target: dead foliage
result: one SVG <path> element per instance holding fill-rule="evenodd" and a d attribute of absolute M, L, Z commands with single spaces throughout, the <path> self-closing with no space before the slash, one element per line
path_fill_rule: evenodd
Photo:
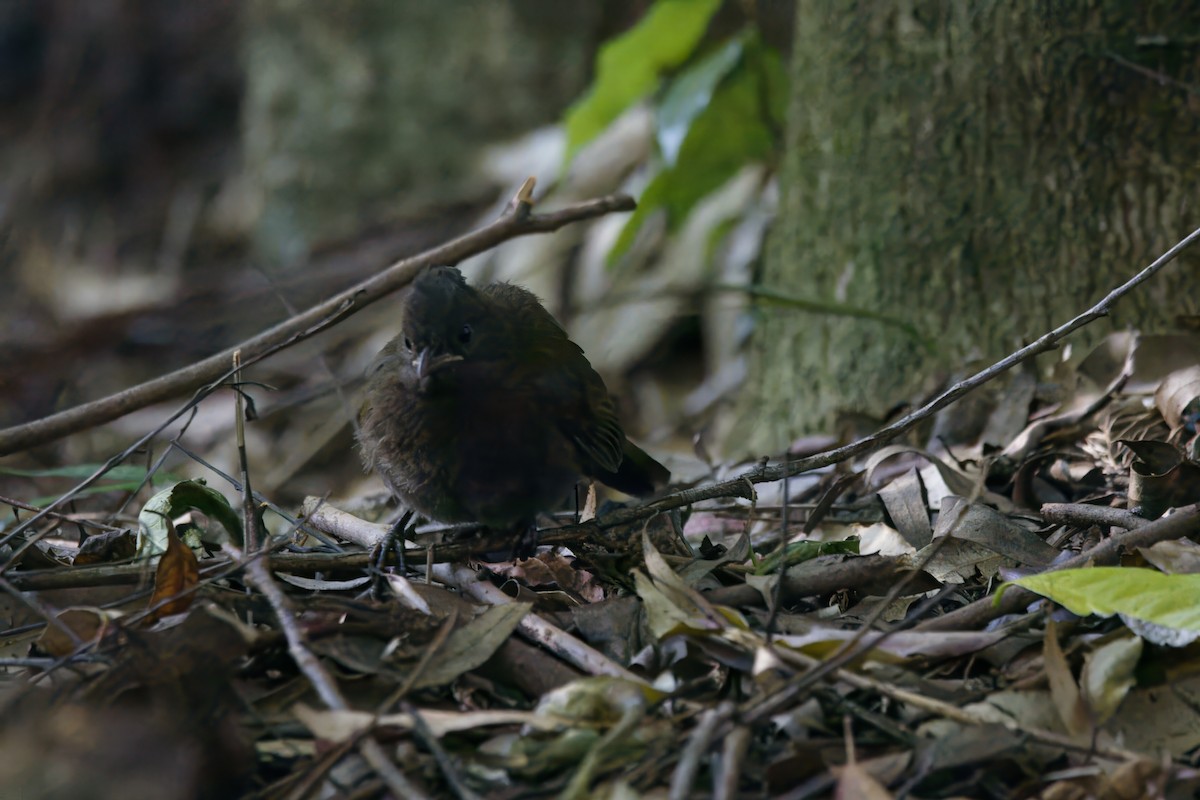
<path fill-rule="evenodd" d="M 70 772 L 133 796 L 161 770 L 184 784 L 178 796 L 616 796 L 1085 797 L 1187 796 L 1199 785 L 1189 755 L 1200 743 L 1194 662 L 1200 521 L 1196 421 L 1200 392 L 1193 338 L 1117 336 L 1078 366 L 1063 360 L 1053 387 L 1019 371 L 987 397 L 992 410 L 955 442 L 931 432 L 967 428 L 954 404 L 923 430 L 926 446 L 894 443 L 815 472 L 767 482 L 767 466 L 741 468 L 753 493 L 695 501 L 651 514 L 602 507 L 579 521 L 546 519 L 541 552 L 524 562 L 481 560 L 501 543 L 469 531 L 410 528 L 401 571 L 396 548 L 380 552 L 387 529 L 313 497 L 293 525 L 259 505 L 256 524 L 273 533 L 263 551 L 243 552 L 238 521 L 219 493 L 192 481 L 176 482 L 142 506 L 140 542 L 117 515 L 89 535 L 84 517 L 46 517 L 36 546 L 6 543 L 15 559 L 1 577 L 10 622 L 4 653 L 10 691 L 1 744 L 10 755 L 4 782 L 41 797 L 46 769 Z M 145 558 L 118 560 L 130 551 L 162 554 L 153 570 Z"/>

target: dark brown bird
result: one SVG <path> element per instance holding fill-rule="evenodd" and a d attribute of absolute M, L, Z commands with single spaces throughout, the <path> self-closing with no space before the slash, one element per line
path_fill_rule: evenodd
<path fill-rule="evenodd" d="M 582 475 L 630 494 L 647 494 L 668 481 L 669 472 L 625 437 L 607 389 L 584 355 L 531 292 L 505 282 L 472 288 L 455 267 L 432 267 L 417 276 L 403 304 L 402 332 L 384 347 L 368 371 L 366 396 L 358 436 L 365 465 L 377 471 L 402 502 L 426 517 L 443 522 L 478 522 L 495 529 L 532 524 L 536 513 L 560 507 Z"/>

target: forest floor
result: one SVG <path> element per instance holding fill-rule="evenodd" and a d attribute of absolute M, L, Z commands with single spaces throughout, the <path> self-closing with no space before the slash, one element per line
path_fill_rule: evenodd
<path fill-rule="evenodd" d="M 723 455 L 705 439 L 704 413 L 678 414 L 672 387 L 695 391 L 695 408 L 727 415 L 742 353 L 705 375 L 694 308 L 680 327 L 655 333 L 676 349 L 615 370 L 643 443 L 673 469 L 673 485 L 651 500 L 597 499 L 582 485 L 573 508 L 541 519 L 540 547 L 530 559 L 487 559 L 513 540 L 421 522 L 402 547 L 383 547 L 396 508 L 355 452 L 353 426 L 363 368 L 395 330 L 394 298 L 335 321 L 310 340 L 287 346 L 188 400 L 211 376 L 124 408 L 122 415 L 8 448 L 0 459 L 0 798 L 601 797 L 1105 798 L 1192 797 L 1200 788 L 1200 683 L 1198 410 L 1200 349 L 1194 336 L 1113 335 L 1090 355 L 1049 349 L 911 403 L 909 415 L 862 425 L 857 433 L 804 438 L 768 460 Z M 117 39 L 108 81 L 65 58 L 79 85 L 5 77 L 0 235 L 0 440 L 29 423 L 187 368 L 468 229 L 487 204 L 437 210 L 318 247 L 294 270 L 256 267 L 243 203 L 229 205 L 242 228 L 204 229 L 203 203 L 237 197 L 239 79 L 236 59 L 204 38 L 214 26 L 176 26 L 204 56 L 193 84 L 213 88 L 184 118 L 172 90 L 149 96 L 136 41 Z M 647 313 L 636 307 L 594 337 L 642 341 Z M 178 7 L 228 18 L 237 3 Z M 744 297 L 716 339 L 733 342 Z M 171 49 L 120 24 L 120 36 Z M 711 229 L 702 229 L 695 252 L 709 252 Z M 766 183 L 749 174 L 747 198 Z M 671 299 L 681 309 L 699 287 Z"/>
<path fill-rule="evenodd" d="M 121 442 L 154 430 L 178 404 L 156 405 L 59 447 L 35 449 L 41 462 L 6 461 L 3 657 L 8 708 L 0 737 L 0 784 L 24 797 L 50 797 L 61 784 L 107 797 L 537 797 L 1098 797 L 1189 796 L 1200 784 L 1189 753 L 1200 743 L 1194 574 L 1200 569 L 1196 422 L 1200 380 L 1193 340 L 1119 335 L 1048 382 L 1024 367 L 953 402 L 953 391 L 896 427 L 832 451 L 833 438 L 798 441 L 786 458 L 743 464 L 692 462 L 685 479 L 651 501 L 601 504 L 582 486 L 576 511 L 543 518 L 540 547 L 529 559 L 483 560 L 512 539 L 422 523 L 403 547 L 384 547 L 391 509 L 359 470 L 350 431 L 353 385 L 317 390 L 300 379 L 310 362 L 283 354 L 264 376 L 248 367 L 243 394 L 220 388 L 174 426 L 125 452 L 123 465 L 100 464 Z M 174 304 L 123 316 L 122 330 L 152 330 Z M 60 386 L 71 362 L 40 359 L 36 379 Z M 970 416 L 988 447 L 951 443 Z M 86 347 L 99 336 L 91 321 L 63 334 Z M 369 334 L 350 325 L 326 354 Z M 243 426 L 245 396 L 259 411 Z"/>

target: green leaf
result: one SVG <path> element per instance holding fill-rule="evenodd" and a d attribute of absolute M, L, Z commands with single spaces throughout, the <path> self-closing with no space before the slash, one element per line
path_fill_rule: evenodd
<path fill-rule="evenodd" d="M 677 161 L 679 152 L 694 119 L 707 108 L 718 85 L 739 62 L 743 53 L 743 43 L 741 39 L 735 39 L 687 70 L 672 82 L 658 109 L 656 135 L 660 151 L 666 164 L 672 167 Z"/>
<path fill-rule="evenodd" d="M 505 643 L 523 618 L 534 606 L 530 603 L 514 603 L 491 607 L 462 626 L 452 631 L 412 685 L 414 689 L 438 686 L 448 684 L 463 673 L 481 666 Z"/>
<path fill-rule="evenodd" d="M 855 539 L 825 542 L 809 541 L 800 541 L 791 543 L 786 546 L 783 556 L 788 567 L 823 555 L 842 554 L 857 555 L 859 551 L 859 541 Z M 755 575 L 768 575 L 778 570 L 781 555 L 777 552 L 761 560 L 754 570 Z"/>
<path fill-rule="evenodd" d="M 1200 630 L 1200 607 L 1194 600 L 1200 592 L 1200 574 L 1185 574 L 1167 575 L 1152 569 L 1125 567 L 1094 567 L 1082 569 L 1056 571 L 1026 577 L 1011 582 L 1050 599 L 1078 615 L 1096 614 L 1103 616 L 1121 614 L 1175 629 Z"/>
<path fill-rule="evenodd" d="M 79 498 L 111 492 L 133 492 L 141 488 L 141 480 L 111 483 L 103 483 L 91 486 L 73 493 L 73 498 Z M 54 502 L 60 498 L 62 494 L 51 494 L 32 498 L 28 501 L 30 505 L 41 508 Z"/>
<path fill-rule="evenodd" d="M 116 491 L 134 492 L 140 489 L 145 481 L 147 473 L 145 468 L 137 465 L 122 464 L 114 467 L 106 472 L 100 483 L 76 492 L 74 496 L 79 497 Z M 92 463 L 41 469 L 28 469 L 0 466 L 0 475 L 36 478 L 64 478 L 79 481 L 90 477 L 104 465 Z M 160 471 L 151 476 L 150 481 L 152 485 L 165 485 L 166 483 L 177 482 L 179 478 L 164 471 Z M 34 506 L 44 506 L 58 499 L 58 494 L 34 497 L 27 501 Z"/>
<path fill-rule="evenodd" d="M 139 531 L 137 539 L 137 555 L 142 558 L 165 553 L 173 520 L 189 510 L 195 509 L 221 524 L 235 543 L 242 546 L 243 536 L 241 521 L 224 496 L 199 480 L 185 480 L 163 490 L 149 500 L 139 514 Z"/>
<path fill-rule="evenodd" d="M 598 55 L 596 77 L 589 92 L 568 111 L 565 122 L 567 137 L 567 161 L 571 159 L 578 149 L 596 136 L 627 108 L 654 88 L 663 72 L 680 64 L 691 55 L 720 4 L 720 0 L 658 0 L 636 26 L 602 46 Z"/>
<path fill-rule="evenodd" d="M 59 477 L 79 480 L 88 478 L 103 466 L 99 464 L 78 464 L 74 465 L 35 470 L 6 467 L 0 467 L 0 474 L 4 474 L 24 477 Z M 105 479 L 124 482 L 129 481 L 139 481 L 146 476 L 146 470 L 140 466 L 126 464 L 116 466 L 106 472 Z"/>
<path fill-rule="evenodd" d="M 0 474 L 34 478 L 49 477 L 56 477 L 80 480 L 87 479 L 104 465 L 94 464 L 81 464 L 44 469 L 23 469 L 0 466 Z M 109 469 L 102 478 L 109 483 L 101 491 L 108 491 L 126 487 L 137 489 L 146 478 L 147 470 L 142 466 L 123 464 Z M 160 470 L 151 476 L 151 482 L 156 485 L 178 482 L 181 478 Z"/>
<path fill-rule="evenodd" d="M 666 166 L 650 181 L 639 200 L 638 207 L 625 225 L 609 257 L 611 264 L 627 250 L 644 221 L 651 213 L 666 212 L 668 229 L 677 228 L 698 201 L 721 186 L 747 164 L 768 159 L 776 149 L 782 100 L 777 94 L 775 73 L 783 74 L 777 53 L 749 38 L 743 45 L 742 59 L 718 85 L 708 105 L 693 118 L 674 164 Z"/>
<path fill-rule="evenodd" d="M 1136 684 L 1136 669 L 1144 648 L 1142 638 L 1129 634 L 1101 645 L 1085 656 L 1085 664 L 1080 676 L 1080 683 L 1094 716 L 1094 725 L 1102 725 L 1113 716 L 1129 692 Z"/>

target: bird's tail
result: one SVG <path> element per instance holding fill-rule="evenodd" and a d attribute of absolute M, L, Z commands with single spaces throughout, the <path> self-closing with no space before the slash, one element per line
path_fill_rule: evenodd
<path fill-rule="evenodd" d="M 621 464 L 616 472 L 598 470 L 591 476 L 611 487 L 627 494 L 636 495 L 648 495 L 665 486 L 670 480 L 669 470 L 626 438 L 623 447 Z"/>

